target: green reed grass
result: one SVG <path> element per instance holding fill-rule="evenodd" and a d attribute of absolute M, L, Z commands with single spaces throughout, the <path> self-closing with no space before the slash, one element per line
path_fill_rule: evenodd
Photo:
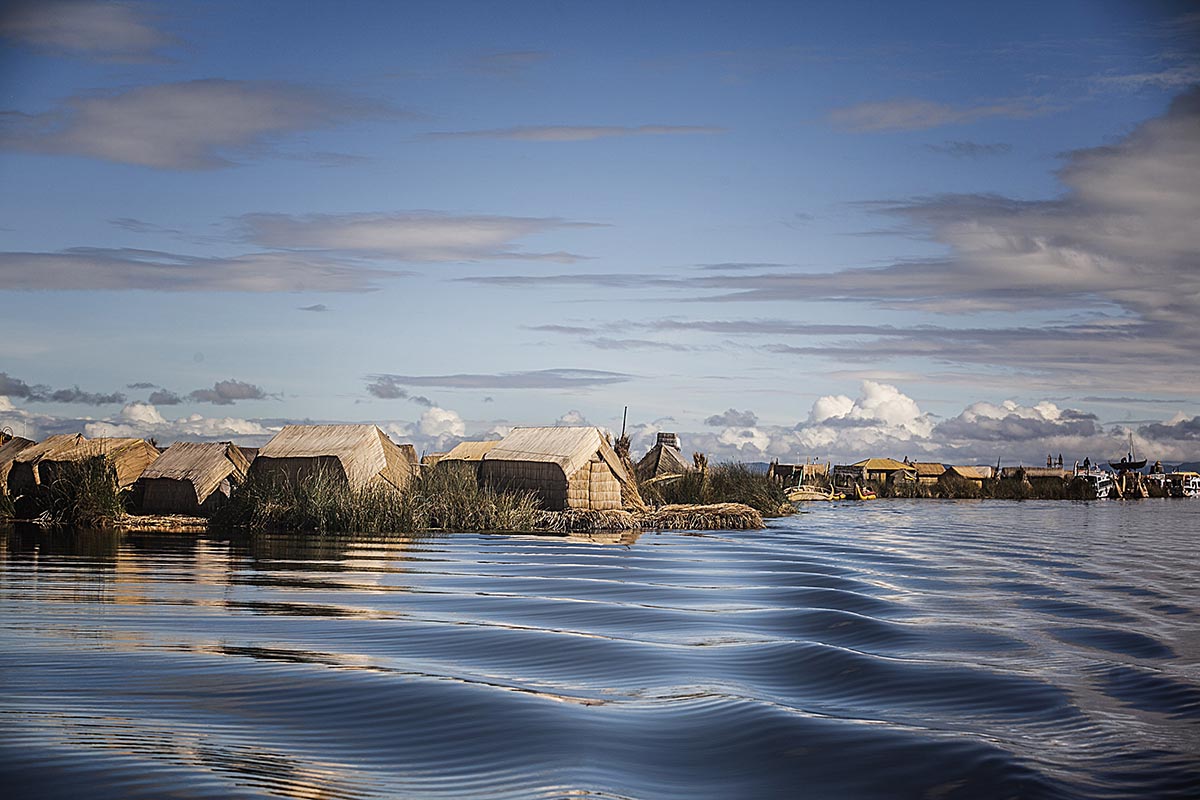
<path fill-rule="evenodd" d="M 83 460 L 63 463 L 55 471 L 53 480 L 40 486 L 32 496 L 30 505 L 42 522 L 58 527 L 105 528 L 114 526 L 126 513 L 126 493 L 118 487 L 115 468 L 105 456 L 94 456 Z"/>
<path fill-rule="evenodd" d="M 784 488 L 771 480 L 766 474 L 753 471 L 742 463 L 722 462 L 702 470 L 685 473 L 676 479 L 643 484 L 639 487 L 645 501 L 653 506 L 680 504 L 703 505 L 726 503 L 739 503 L 750 506 L 766 517 L 778 517 L 790 512 L 793 506 L 788 502 Z"/>

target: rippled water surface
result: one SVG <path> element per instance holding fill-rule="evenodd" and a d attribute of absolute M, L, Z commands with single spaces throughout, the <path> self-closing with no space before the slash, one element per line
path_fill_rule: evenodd
<path fill-rule="evenodd" d="M 653 533 L 571 538 L 459 534 L 403 540 L 277 536 L 237 540 L 172 536 L 8 534 L 0 549 L 0 779 L 6 797 L 208 797 L 995 798 L 1199 797 L 1200 788 L 1200 500 L 1099 503 L 903 502 L 820 505 L 760 532 Z"/>

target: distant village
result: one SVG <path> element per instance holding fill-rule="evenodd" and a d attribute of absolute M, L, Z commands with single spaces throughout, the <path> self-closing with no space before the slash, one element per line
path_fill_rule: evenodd
<path fill-rule="evenodd" d="M 76 469 L 81 463 L 99 464 L 127 511 L 135 515 L 179 515 L 207 518 L 229 503 L 243 485 L 298 487 L 318 475 L 350 494 L 380 489 L 403 493 L 425 477 L 451 471 L 468 476 L 481 492 L 521 494 L 540 513 L 650 514 L 664 508 L 739 507 L 767 516 L 789 513 L 797 503 L 815 501 L 926 498 L 1086 499 L 1197 496 L 1200 492 L 1200 474 L 1168 471 L 1129 458 L 1107 464 L 1065 463 L 1049 455 L 1045 466 L 957 465 L 873 457 L 851 464 L 771 464 L 763 475 L 739 465 L 709 465 L 703 453 L 685 456 L 678 434 L 662 432 L 653 446 L 634 463 L 626 437 L 615 439 L 594 426 L 521 427 L 494 441 L 464 441 L 448 451 L 419 457 L 413 445 L 394 442 L 375 425 L 287 425 L 261 448 L 243 448 L 231 442 L 178 442 L 165 449 L 138 438 L 87 438 L 80 434 L 54 435 L 38 443 L 6 432 L 0 435 L 0 486 L 9 518 L 43 519 L 54 487 L 95 480 Z M 602 526 L 645 522 L 649 518 L 593 517 Z M 761 521 L 743 515 L 735 527 L 760 527 Z M 693 513 L 690 522 L 703 524 L 703 514 Z"/>

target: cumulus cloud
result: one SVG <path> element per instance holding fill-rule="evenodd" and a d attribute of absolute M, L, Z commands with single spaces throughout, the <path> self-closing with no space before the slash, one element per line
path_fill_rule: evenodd
<path fill-rule="evenodd" d="M 857 132 L 912 131 L 957 124 L 964 124 L 991 117 L 998 117 L 1014 119 L 1027 118 L 1045 112 L 1043 107 L 1029 100 L 1006 100 L 974 106 L 955 106 L 919 99 L 901 99 L 889 101 L 864 103 L 832 110 L 828 118 L 835 126 Z"/>
<path fill-rule="evenodd" d="M 464 422 L 458 414 L 453 411 L 435 406 L 426 410 L 422 415 L 418 423 L 418 428 L 421 434 L 430 437 L 463 437 L 466 433 L 466 427 Z"/>
<path fill-rule="evenodd" d="M 423 406 L 432 408 L 435 404 L 426 397 L 419 395 L 413 395 L 395 379 L 399 376 L 377 375 L 372 376 L 366 388 L 368 393 L 380 399 L 405 399 Z"/>
<path fill-rule="evenodd" d="M 1042 440 L 1059 436 L 1073 436 L 1088 437 L 1098 435 L 1102 430 L 1095 415 L 1069 409 L 1061 409 L 1053 402 L 1043 401 L 1030 407 L 1021 406 L 1009 399 L 998 405 L 987 402 L 978 402 L 969 406 L 956 417 L 938 423 L 933 432 L 933 438 L 952 442 L 962 440 L 998 442 L 1021 442 L 1031 440 Z"/>
<path fill-rule="evenodd" d="M 1159 442 L 1183 442 L 1194 445 L 1200 442 L 1200 416 L 1187 417 L 1181 413 L 1163 423 L 1152 423 L 1138 428 L 1138 434 L 1146 438 Z"/>
<path fill-rule="evenodd" d="M 227 257 L 200 257 L 145 250 L 93 248 L 73 248 L 57 252 L 0 252 L 0 283 L 8 290 L 33 291 L 113 291 L 136 290 L 167 292 L 190 292 L 207 291 L 259 293 L 266 292 L 363 292 L 377 289 L 383 280 L 412 274 L 343 263 L 314 253 L 261 253 Z"/>
<path fill-rule="evenodd" d="M 642 136 L 710 134 L 723 133 L 725 128 L 710 126 L 646 124 L 637 126 L 584 126 L 566 125 L 524 126 L 479 130 L 434 132 L 428 135 L 435 138 L 479 138 L 545 142 L 564 142 L 587 141 L 604 138 Z"/>
<path fill-rule="evenodd" d="M 916 402 L 893 385 L 867 380 L 862 382 L 859 397 L 853 398 L 843 395 L 829 395 L 818 398 L 813 404 L 806 421 L 797 425 L 791 440 L 803 452 L 853 453 L 891 447 L 908 446 L 913 442 L 927 439 L 935 426 L 932 417 L 921 410 Z"/>
<path fill-rule="evenodd" d="M 716 427 L 742 427 L 751 428 L 758 424 L 758 417 L 752 410 L 740 411 L 730 407 L 723 413 L 710 416 L 704 420 L 706 425 Z"/>
<path fill-rule="evenodd" d="M 573 409 L 560 416 L 553 424 L 557 426 L 588 426 L 592 425 L 581 411 Z"/>
<path fill-rule="evenodd" d="M 154 438 L 161 444 L 169 444 L 175 441 L 208 440 L 227 440 L 234 439 L 245 445 L 264 443 L 278 428 L 269 428 L 257 421 L 229 417 L 221 418 L 210 418 L 195 414 L 172 420 L 165 419 L 155 406 L 147 403 L 134 402 L 126 405 L 116 417 L 111 419 L 81 422 L 82 433 L 90 437 L 119 437 Z"/>
<path fill-rule="evenodd" d="M 301 248 L 316 251 L 350 254 L 361 257 L 419 262 L 467 261 L 485 259 L 515 259 L 552 261 L 571 263 L 583 257 L 567 253 L 527 253 L 517 249 L 516 240 L 539 233 L 568 228 L 594 227 L 593 223 L 573 222 L 556 218 L 517 217 L 478 215 L 455 215 L 425 211 L 408 211 L 389 213 L 358 213 L 297 216 L 280 214 L 249 214 L 240 218 L 246 239 L 264 247 L 277 248 Z"/>
<path fill-rule="evenodd" d="M 136 63 L 162 60 L 158 51 L 178 43 L 176 39 L 155 27 L 147 5 L 135 2 L 95 2 L 91 0 L 27 0 L 10 3 L 0 14 L 0 36 L 55 54 L 79 56 L 98 61 Z"/>
<path fill-rule="evenodd" d="M 396 114 L 381 104 L 336 92 L 280 82 L 204 79 L 74 95 L 56 110 L 34 114 L 8 113 L 0 129 L 0 148 L 34 153 L 67 154 L 159 169 L 204 170 L 234 166 L 234 159 L 267 153 L 280 138 L 303 131 L 331 127 L 346 121 Z"/>

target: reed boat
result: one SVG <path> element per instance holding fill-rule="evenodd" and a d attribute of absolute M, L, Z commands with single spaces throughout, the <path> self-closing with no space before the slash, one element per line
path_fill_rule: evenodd
<path fill-rule="evenodd" d="M 1147 459 L 1135 460 L 1132 436 L 1130 433 L 1129 442 L 1129 450 L 1127 455 L 1123 456 L 1120 461 L 1114 462 L 1108 462 L 1110 468 L 1118 472 L 1138 471 L 1146 467 Z"/>
<path fill-rule="evenodd" d="M 789 502 L 820 501 L 832 501 L 845 499 L 845 494 L 831 489 L 808 485 L 799 485 L 786 490 L 786 495 Z"/>

